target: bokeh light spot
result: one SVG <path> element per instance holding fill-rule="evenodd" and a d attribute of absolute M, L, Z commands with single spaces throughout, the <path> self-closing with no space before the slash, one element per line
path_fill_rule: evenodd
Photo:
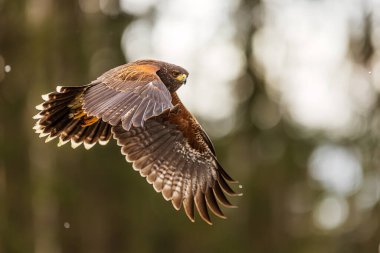
<path fill-rule="evenodd" d="M 69 222 L 65 222 L 64 224 L 64 228 L 69 229 L 71 226 Z"/>
<path fill-rule="evenodd" d="M 11 70 L 11 66 L 9 65 L 5 65 L 4 67 L 4 71 L 7 73 L 9 73 Z"/>
<path fill-rule="evenodd" d="M 337 228 L 344 224 L 348 217 L 349 212 L 348 205 L 345 199 L 333 196 L 327 196 L 318 203 L 317 207 L 314 211 L 313 215 L 313 219 L 315 226 L 321 229 L 326 230 L 332 230 Z"/>
<path fill-rule="evenodd" d="M 362 183 L 362 167 L 358 155 L 348 148 L 341 146 L 329 144 L 325 144 L 317 147 L 313 152 L 309 160 L 309 172 L 312 178 L 317 181 L 327 190 L 334 193 L 345 196 L 350 195 L 358 190 Z"/>

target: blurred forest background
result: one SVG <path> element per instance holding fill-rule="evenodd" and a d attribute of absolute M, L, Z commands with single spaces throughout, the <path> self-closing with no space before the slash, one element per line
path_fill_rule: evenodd
<path fill-rule="evenodd" d="M 10 253 L 17 252 L 53 253 L 58 252 L 253 252 L 278 253 L 379 252 L 380 233 L 380 0 L 136 0 L 0 0 L 0 252 Z M 208 226 L 198 218 L 195 224 L 190 223 L 182 211 L 178 213 L 125 161 L 114 141 L 105 147 L 97 145 L 90 152 L 81 147 L 74 151 L 68 144 L 58 149 L 55 141 L 45 144 L 33 131 L 35 106 L 41 102 L 40 95 L 50 92 L 57 85 L 80 85 L 88 83 L 108 69 L 131 60 L 153 58 L 179 64 L 190 71 L 189 84 L 181 88 L 180 95 L 190 110 L 194 112 L 215 143 L 218 156 L 227 171 L 242 184 L 244 196 L 230 200 L 240 208 L 226 211 L 228 220 L 213 219 L 214 225 Z"/>

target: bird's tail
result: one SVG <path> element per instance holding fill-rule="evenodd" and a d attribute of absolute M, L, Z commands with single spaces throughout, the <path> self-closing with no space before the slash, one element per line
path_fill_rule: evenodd
<path fill-rule="evenodd" d="M 83 103 L 83 95 L 90 86 L 69 87 L 62 87 L 58 86 L 55 92 L 42 95 L 44 102 L 37 106 L 36 109 L 41 111 L 33 117 L 37 121 L 33 129 L 42 137 L 47 137 L 45 143 L 58 137 L 59 141 L 58 146 L 61 146 L 70 141 L 73 148 L 78 147 L 82 142 L 87 150 L 98 142 L 102 145 L 104 145 L 108 142 L 112 135 L 110 125 L 95 117 L 88 116 L 82 107 Z"/>

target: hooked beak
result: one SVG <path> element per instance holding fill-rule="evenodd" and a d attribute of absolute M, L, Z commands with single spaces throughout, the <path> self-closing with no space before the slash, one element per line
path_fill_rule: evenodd
<path fill-rule="evenodd" d="M 177 80 L 183 83 L 184 84 L 186 84 L 187 79 L 187 75 L 185 74 L 181 74 L 177 76 L 176 79 Z"/>

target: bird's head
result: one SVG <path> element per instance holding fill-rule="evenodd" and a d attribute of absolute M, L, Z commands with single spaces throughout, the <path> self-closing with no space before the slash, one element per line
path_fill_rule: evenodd
<path fill-rule="evenodd" d="M 181 86 L 186 83 L 189 74 L 188 71 L 181 67 L 176 65 L 164 62 L 158 61 L 154 61 L 160 69 L 157 72 L 157 74 L 166 86 L 170 92 L 174 92 L 175 91 Z"/>

